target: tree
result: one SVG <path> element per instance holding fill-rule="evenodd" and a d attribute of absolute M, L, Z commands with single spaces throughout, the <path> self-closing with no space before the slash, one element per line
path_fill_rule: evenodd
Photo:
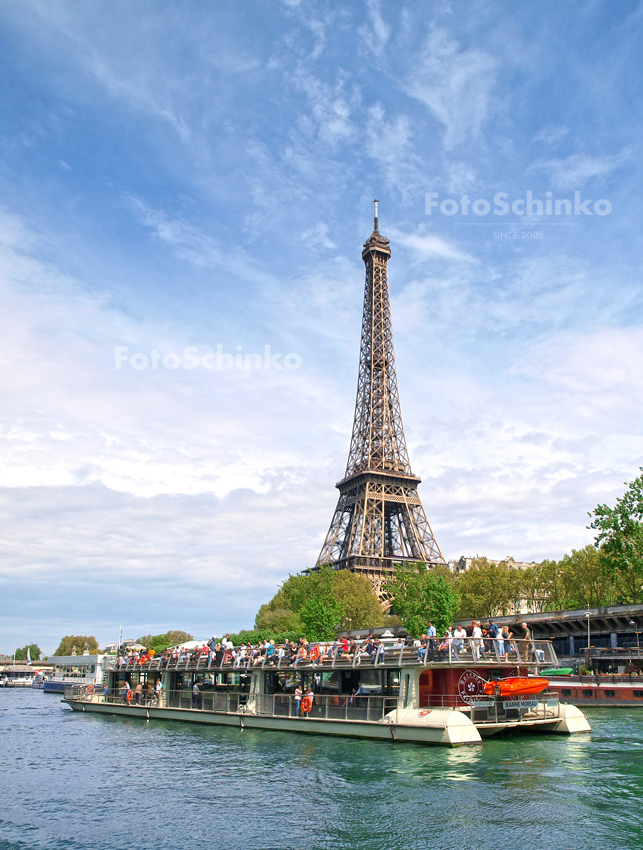
<path fill-rule="evenodd" d="M 460 615 L 464 618 L 480 618 L 504 615 L 513 610 L 515 601 L 520 598 L 519 571 L 510 568 L 506 562 L 495 564 L 491 563 L 485 558 L 477 558 L 468 570 L 456 577 L 456 586 L 461 597 Z"/>
<path fill-rule="evenodd" d="M 90 654 L 96 654 L 98 647 L 98 642 L 94 636 L 88 636 L 70 635 L 63 638 L 54 654 L 56 656 L 68 656 L 72 654 L 72 648 L 75 646 L 77 654 L 82 654 L 86 643 L 89 645 L 89 650 Z"/>
<path fill-rule="evenodd" d="M 344 606 L 330 593 L 323 596 L 309 598 L 300 610 L 299 614 L 304 627 L 305 637 L 310 641 L 333 640 L 345 613 Z"/>
<path fill-rule="evenodd" d="M 643 599 L 643 474 L 628 484 L 625 494 L 617 500 L 614 508 L 601 504 L 589 516 L 594 518 L 589 527 L 597 532 L 595 542 L 604 556 L 604 569 L 617 585 L 623 601 L 635 603 Z"/>
<path fill-rule="evenodd" d="M 371 583 L 365 576 L 344 569 L 332 571 L 332 592 L 344 609 L 343 619 L 350 622 L 351 629 L 372 629 L 384 625 L 384 617 L 379 599 L 375 592 Z"/>
<path fill-rule="evenodd" d="M 137 639 L 137 643 L 142 645 L 149 649 L 154 649 L 156 654 L 163 652 L 169 647 L 193 640 L 193 636 L 185 631 L 177 630 L 171 630 L 165 633 L 157 635 L 146 635 Z"/>
<path fill-rule="evenodd" d="M 406 628 L 414 637 L 418 637 L 426 631 L 429 619 L 436 628 L 438 634 L 442 634 L 452 624 L 460 603 L 460 597 L 453 584 L 444 573 L 435 569 L 429 569 L 425 563 L 413 563 L 406 564 L 397 564 L 393 576 L 386 581 L 386 590 L 393 598 L 392 611 L 401 618 Z"/>
<path fill-rule="evenodd" d="M 27 660 L 27 650 L 29 650 L 29 654 L 32 661 L 37 661 L 41 659 L 42 652 L 38 644 L 25 645 L 23 648 L 15 650 L 15 660 Z"/>
<path fill-rule="evenodd" d="M 259 630 L 266 630 L 272 632 L 279 633 L 292 631 L 301 632 L 303 628 L 302 622 L 298 614 L 293 611 L 286 608 L 280 608 L 270 609 L 269 604 L 265 604 L 260 607 L 255 620 L 255 628 Z"/>
<path fill-rule="evenodd" d="M 302 575 L 290 576 L 271 600 L 260 608 L 255 620 L 255 629 L 268 630 L 273 634 L 294 631 L 307 634 L 329 634 L 328 638 L 319 637 L 315 639 L 330 639 L 328 623 L 337 617 L 333 630 L 340 624 L 340 620 L 354 628 L 374 628 L 384 624 L 384 619 L 379 600 L 367 578 L 345 570 L 335 570 L 328 566 L 324 566 L 307 576 Z"/>

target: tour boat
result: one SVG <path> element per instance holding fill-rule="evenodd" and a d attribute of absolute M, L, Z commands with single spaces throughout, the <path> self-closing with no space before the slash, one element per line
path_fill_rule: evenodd
<path fill-rule="evenodd" d="M 71 684 L 99 686 L 102 688 L 104 677 L 111 663 L 115 660 L 115 656 L 109 656 L 102 654 L 92 655 L 88 654 L 64 656 L 54 656 L 50 659 L 53 663 L 53 672 L 43 684 L 43 691 L 47 693 L 64 693 L 66 685 Z"/>
<path fill-rule="evenodd" d="M 293 666 L 276 655 L 253 664 L 246 658 L 237 667 L 230 654 L 199 653 L 187 660 L 156 658 L 142 663 L 112 663 L 101 686 L 68 683 L 63 701 L 77 712 L 101 713 L 148 720 L 175 720 L 249 728 L 455 746 L 480 743 L 482 738 L 510 731 L 568 734 L 591 731 L 586 718 L 576 706 L 563 704 L 553 695 L 505 697 L 485 694 L 485 686 L 492 677 L 508 678 L 518 665 L 536 671 L 542 656 L 550 666 L 557 661 L 552 645 L 546 641 L 515 642 L 511 666 L 488 650 L 488 658 L 471 657 L 469 649 L 453 652 L 451 647 L 431 659 L 427 653 L 419 659 L 417 647 L 392 647 L 376 660 L 362 651 L 344 655 L 310 652 Z"/>
<path fill-rule="evenodd" d="M 34 680 L 34 671 L 32 667 L 26 664 L 13 664 L 5 666 L 0 672 L 0 687 L 15 688 L 31 687 Z"/>

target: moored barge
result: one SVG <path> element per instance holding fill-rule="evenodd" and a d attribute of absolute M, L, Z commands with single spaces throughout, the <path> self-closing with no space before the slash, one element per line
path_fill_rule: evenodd
<path fill-rule="evenodd" d="M 173 720 L 228 726 L 456 746 L 480 743 L 482 738 L 512 731 L 567 734 L 590 731 L 588 721 L 577 707 L 563 703 L 547 691 L 532 696 L 516 694 L 507 700 L 495 686 L 493 695 L 484 694 L 486 684 L 557 663 L 553 648 L 548 641 L 512 641 L 512 658 L 505 660 L 491 651 L 482 659 L 474 649 L 454 652 L 451 647 L 432 658 L 428 652 L 421 658 L 416 647 L 394 647 L 374 658 L 358 650 L 351 656 L 336 654 L 327 659 L 314 646 L 306 659 L 287 665 L 283 658 L 233 661 L 231 653 L 221 657 L 209 652 L 183 660 L 158 658 L 132 663 L 114 663 L 106 674 L 103 688 L 69 683 L 63 699 L 74 711 L 112 714 L 131 718 Z"/>

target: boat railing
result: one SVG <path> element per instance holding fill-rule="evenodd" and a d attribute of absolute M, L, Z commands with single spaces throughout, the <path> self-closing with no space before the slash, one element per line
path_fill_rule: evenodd
<path fill-rule="evenodd" d="M 158 656 L 143 661 L 137 660 L 113 661 L 108 669 L 115 670 L 160 671 L 210 670 L 215 669 L 248 670 L 267 667 L 280 669 L 302 667 L 353 668 L 366 664 L 377 666 L 402 666 L 417 665 L 428 666 L 435 663 L 451 664 L 465 662 L 473 664 L 500 663 L 555 666 L 559 663 L 552 642 L 545 640 L 501 639 L 465 637 L 467 638 L 431 638 L 425 646 L 401 644 L 391 646 L 377 645 L 369 652 L 364 643 L 345 650 L 341 645 L 333 647 L 326 643 L 311 643 L 294 656 L 284 654 L 283 647 L 276 647 L 272 654 L 240 655 L 240 648 L 219 653 L 201 652 L 170 657 Z"/>
<path fill-rule="evenodd" d="M 245 692 L 223 692 L 207 690 L 195 695 L 190 689 L 164 691 L 159 693 L 126 691 L 122 688 L 112 689 L 95 689 L 91 686 L 73 684 L 65 687 L 65 698 L 86 703 L 103 703 L 128 706 L 139 709 L 166 708 L 229 714 L 244 713 L 297 719 L 383 722 L 399 708 L 398 697 L 368 694 L 315 694 L 309 711 L 302 699 L 286 693 L 264 694 L 249 694 Z M 499 698 L 482 695 L 468 698 L 466 702 L 454 695 L 421 695 L 418 711 L 429 711 L 437 709 L 468 713 L 475 725 L 555 720 L 560 717 L 560 703 L 557 695 L 545 693 L 534 697 Z"/>
<path fill-rule="evenodd" d="M 73 698 L 77 702 L 95 702 L 146 708 L 152 707 L 182 709 L 220 713 L 233 713 L 249 711 L 253 714 L 297 718 L 348 720 L 379 722 L 399 705 L 397 696 L 368 695 L 338 695 L 316 694 L 309 712 L 302 709 L 303 701 L 292 694 L 249 694 L 245 692 L 219 692 L 215 690 L 206 690 L 197 695 L 188 689 L 167 691 L 156 693 L 127 691 L 123 688 L 109 689 L 94 689 L 90 686 L 78 685 L 67 685 L 65 699 Z"/>
<path fill-rule="evenodd" d="M 420 709 L 453 709 L 469 714 L 476 725 L 484 724 L 503 723 L 509 721 L 528 722 L 526 721 L 557 719 L 560 715 L 560 704 L 558 695 L 545 693 L 533 697 L 521 696 L 504 698 L 482 695 L 470 697 L 465 701 L 455 695 L 421 695 L 420 702 Z"/>

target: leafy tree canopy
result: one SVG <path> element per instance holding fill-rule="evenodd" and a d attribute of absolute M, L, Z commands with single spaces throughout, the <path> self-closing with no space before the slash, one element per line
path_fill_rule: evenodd
<path fill-rule="evenodd" d="M 624 602 L 640 602 L 643 597 L 643 475 L 640 475 L 627 485 L 627 489 L 623 496 L 617 499 L 616 504 L 613 508 L 603 504 L 598 506 L 589 516 L 594 518 L 589 527 L 597 532 L 595 541 L 605 558 L 604 565 L 605 572 L 612 577 L 619 589 Z"/>
<path fill-rule="evenodd" d="M 39 661 L 42 655 L 42 651 L 38 645 L 33 643 L 15 651 L 15 660 L 27 660 L 27 650 L 29 650 L 30 657 L 32 661 Z"/>
<path fill-rule="evenodd" d="M 430 620 L 440 636 L 452 623 L 460 604 L 460 598 L 454 584 L 444 570 L 430 569 L 423 563 L 397 564 L 393 576 L 386 582 L 386 590 L 393 598 L 393 610 L 402 620 L 406 628 L 415 638 L 426 632 Z"/>
<path fill-rule="evenodd" d="M 461 598 L 460 617 L 465 618 L 480 618 L 507 614 L 514 610 L 514 602 L 521 597 L 519 582 L 520 571 L 509 567 L 505 562 L 498 564 L 491 563 L 485 558 L 477 558 L 470 568 L 456 577 L 455 584 Z"/>
<path fill-rule="evenodd" d="M 53 655 L 58 656 L 68 656 L 72 654 L 72 649 L 75 645 L 77 654 L 82 655 L 86 643 L 88 644 L 90 654 L 95 654 L 98 649 L 98 642 L 94 636 L 90 636 L 68 635 L 63 638 Z"/>
<path fill-rule="evenodd" d="M 257 630 L 267 630 L 272 635 L 294 632 L 305 636 L 310 640 L 324 640 L 333 638 L 338 626 L 349 626 L 353 628 L 373 628 L 383 625 L 384 619 L 379 600 L 367 578 L 345 570 L 334 570 L 329 567 L 323 567 L 307 576 L 299 575 L 289 577 L 271 601 L 261 607 L 256 617 L 255 626 Z"/>
<path fill-rule="evenodd" d="M 194 639 L 192 635 L 184 631 L 178 630 L 171 630 L 165 633 L 157 635 L 146 635 L 137 639 L 137 643 L 142 645 L 149 649 L 153 649 L 157 654 L 162 652 L 169 647 L 189 641 Z"/>

